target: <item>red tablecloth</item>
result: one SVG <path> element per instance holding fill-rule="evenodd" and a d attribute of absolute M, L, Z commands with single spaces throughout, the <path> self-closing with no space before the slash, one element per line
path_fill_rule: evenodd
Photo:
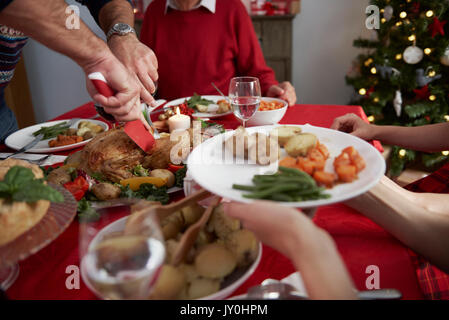
<path fill-rule="evenodd" d="M 367 267 L 373 265 L 379 267 L 380 283 L 380 288 L 395 288 L 401 291 L 405 299 L 419 299 L 423 297 L 421 293 L 411 258 L 406 248 L 397 240 L 384 230 L 357 212 L 341 204 L 336 204 L 319 208 L 314 220 L 316 224 L 329 232 L 333 237 L 358 289 L 366 289 L 366 280 L 370 274 L 366 273 Z M 95 297 L 81 280 L 81 288 L 70 290 L 66 288 L 66 281 L 69 275 L 66 271 L 67 267 L 73 265 L 79 266 L 78 243 L 78 232 L 79 224 L 75 220 L 62 235 L 44 249 L 20 263 L 20 276 L 7 293 L 10 298 L 15 299 L 94 299 Z M 329 127 L 334 118 L 350 112 L 357 114 L 366 120 L 365 115 L 360 107 L 350 106 L 329 106 L 297 105 L 289 109 L 282 123 L 287 124 L 302 124 L 309 123 L 316 126 Z M 269 247 L 264 246 L 261 263 L 253 275 L 233 294 L 240 294 L 246 292 L 249 287 L 256 285 L 267 278 L 280 279 L 295 271 L 288 259 Z M 80 107 L 57 118 L 64 119 L 75 117 L 90 118 L 96 113 L 91 103 Z M 232 114 L 218 121 L 228 128 L 233 128 L 238 124 Z M 107 214 L 122 214 L 116 210 L 112 210 Z M 380 144 L 375 141 L 375 146 L 381 150 Z"/>

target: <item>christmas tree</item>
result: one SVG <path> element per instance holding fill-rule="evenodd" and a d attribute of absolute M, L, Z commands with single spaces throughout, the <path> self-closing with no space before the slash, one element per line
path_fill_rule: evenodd
<path fill-rule="evenodd" d="M 357 57 L 352 72 L 346 76 L 347 83 L 355 88 L 356 93 L 351 103 L 362 106 L 370 121 L 379 125 L 418 126 L 449 121 L 449 22 L 449 3 L 445 0 L 372 0 L 371 4 L 379 8 L 378 24 L 373 31 L 376 35 L 371 39 L 356 39 L 353 46 L 365 49 L 363 54 Z M 393 146 L 389 163 L 389 172 L 391 176 L 397 176 L 409 165 L 419 163 L 432 170 L 449 160 L 449 151 L 430 154 L 417 152 Z M 376 7 L 372 7 L 374 14 L 367 15 L 375 19 Z"/>

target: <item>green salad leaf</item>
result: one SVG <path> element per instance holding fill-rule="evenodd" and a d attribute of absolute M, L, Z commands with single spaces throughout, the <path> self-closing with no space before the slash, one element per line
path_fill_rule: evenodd
<path fill-rule="evenodd" d="M 214 104 L 214 101 L 209 100 L 202 98 L 203 97 L 195 93 L 194 94 L 191 98 L 186 101 L 189 108 L 195 108 L 196 105 L 203 105 L 207 106 L 211 104 Z"/>
<path fill-rule="evenodd" d="M 9 169 L 5 176 L 3 181 L 0 181 L 0 197 L 10 200 L 25 202 L 35 202 L 39 200 L 47 200 L 53 202 L 64 202 L 64 197 L 60 192 L 45 184 L 43 179 L 36 179 L 31 169 L 20 166 L 14 166 Z"/>
<path fill-rule="evenodd" d="M 94 209 L 91 207 L 91 203 L 85 198 L 82 198 L 78 203 L 78 217 L 81 222 L 92 222 L 96 221 L 100 218 L 100 214 Z"/>
<path fill-rule="evenodd" d="M 150 201 L 158 201 L 166 205 L 169 201 L 169 196 L 167 192 L 167 187 L 162 187 L 158 188 L 152 184 L 145 184 L 141 185 L 138 191 L 132 191 L 129 187 L 129 185 L 120 187 L 122 190 L 121 197 L 130 198 L 135 198 L 144 199 Z"/>
<path fill-rule="evenodd" d="M 186 175 L 187 171 L 187 166 L 185 165 L 184 167 L 180 169 L 175 172 L 175 186 L 181 188 L 183 188 L 184 184 L 184 179 Z"/>
<path fill-rule="evenodd" d="M 146 177 L 150 175 L 150 174 L 149 170 L 144 168 L 143 166 L 139 164 L 140 165 L 135 166 L 133 170 L 132 171 L 133 175 L 142 177 Z"/>

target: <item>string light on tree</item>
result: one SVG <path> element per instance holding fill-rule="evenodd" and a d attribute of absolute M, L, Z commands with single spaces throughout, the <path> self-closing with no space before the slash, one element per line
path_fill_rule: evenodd
<path fill-rule="evenodd" d="M 445 120 L 449 122 L 449 115 L 446 115 L 444 116 Z"/>
<path fill-rule="evenodd" d="M 366 60 L 364 64 L 366 67 L 367 67 L 373 63 L 373 59 L 371 58 L 370 58 Z"/>
<path fill-rule="evenodd" d="M 436 100 L 436 96 L 434 95 L 430 95 L 429 98 L 430 101 L 435 101 Z"/>
<path fill-rule="evenodd" d="M 400 149 L 399 152 L 399 156 L 403 158 L 404 157 L 405 157 L 407 153 L 405 149 Z"/>
<path fill-rule="evenodd" d="M 401 17 L 399 18 L 405 19 L 407 17 L 407 13 L 404 11 L 402 11 L 399 16 Z"/>
<path fill-rule="evenodd" d="M 428 10 L 426 13 L 426 17 L 431 18 L 434 14 L 435 13 L 431 10 Z"/>
<path fill-rule="evenodd" d="M 366 95 L 367 92 L 365 88 L 361 88 L 359 91 L 359 94 L 363 96 Z"/>
<path fill-rule="evenodd" d="M 416 36 L 414 35 L 410 35 L 408 38 L 408 40 L 413 42 L 414 41 L 416 40 Z"/>
<path fill-rule="evenodd" d="M 403 56 L 401 55 L 403 54 L 398 53 L 400 54 L 396 54 L 395 59 L 397 60 L 401 60 Z"/>
<path fill-rule="evenodd" d="M 426 55 L 430 55 L 432 53 L 432 49 L 428 48 L 426 48 L 425 47 L 424 52 Z"/>
<path fill-rule="evenodd" d="M 377 70 L 374 66 L 373 68 L 371 68 L 370 72 L 373 74 L 377 74 Z"/>
<path fill-rule="evenodd" d="M 442 154 L 443 155 L 445 156 L 449 156 L 449 151 L 443 151 Z"/>
<path fill-rule="evenodd" d="M 373 123 L 375 121 L 375 117 L 372 115 L 367 118 L 370 123 Z"/>

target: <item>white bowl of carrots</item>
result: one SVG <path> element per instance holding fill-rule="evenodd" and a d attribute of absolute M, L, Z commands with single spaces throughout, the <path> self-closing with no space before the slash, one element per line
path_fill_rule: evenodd
<path fill-rule="evenodd" d="M 273 125 L 279 123 L 284 116 L 286 112 L 289 104 L 285 101 L 280 99 L 265 97 L 261 99 L 261 103 L 258 110 L 252 118 L 247 122 L 248 126 L 254 126 Z"/>

